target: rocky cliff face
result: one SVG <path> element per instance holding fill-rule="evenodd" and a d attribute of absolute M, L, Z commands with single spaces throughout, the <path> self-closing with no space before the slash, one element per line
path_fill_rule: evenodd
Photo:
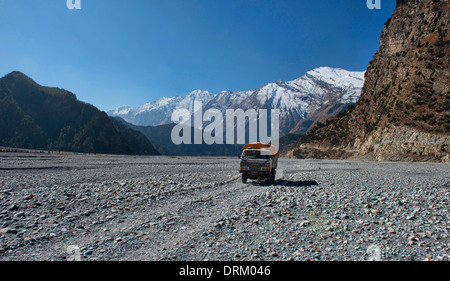
<path fill-rule="evenodd" d="M 357 105 L 338 117 L 317 126 L 303 137 L 291 153 L 294 157 L 307 158 L 345 158 L 352 157 L 385 160 L 417 160 L 450 161 L 449 151 L 450 137 L 450 75 L 449 71 L 450 53 L 449 42 L 450 2 L 434 0 L 398 0 L 393 16 L 387 21 L 381 36 L 379 49 L 368 66 L 365 76 L 365 83 Z"/>

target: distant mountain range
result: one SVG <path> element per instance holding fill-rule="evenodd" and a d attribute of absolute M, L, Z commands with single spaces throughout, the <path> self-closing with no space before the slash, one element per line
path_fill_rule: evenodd
<path fill-rule="evenodd" d="M 62 89 L 42 86 L 37 83 L 22 73 L 17 71 L 0 78 L 0 146 L 59 151 L 57 150 L 88 153 L 121 154 L 150 155 L 159 154 L 145 136 L 137 131 L 133 131 L 90 104 L 79 101 L 74 94 Z"/>
<path fill-rule="evenodd" d="M 364 81 L 364 72 L 352 72 L 341 69 L 322 67 L 310 71 L 303 76 L 293 81 L 277 81 L 255 90 L 236 92 L 223 91 L 217 94 L 206 91 L 196 90 L 183 97 L 163 98 L 136 108 L 125 106 L 108 112 L 109 116 L 92 105 L 79 101 L 74 94 L 63 89 L 41 86 L 21 72 L 13 72 L 0 79 L 0 146 L 5 146 L 23 148 L 111 154 L 135 154 L 152 155 L 161 153 L 171 155 L 238 155 L 242 145 L 183 145 L 177 146 L 171 143 L 170 134 L 174 125 L 171 121 L 172 112 L 176 109 L 186 109 L 193 113 L 194 101 L 202 101 L 204 111 L 211 109 L 218 109 L 224 113 L 226 109 L 269 109 L 280 109 L 280 135 L 305 133 L 316 123 L 336 115 L 358 100 Z"/>
<path fill-rule="evenodd" d="M 343 111 L 350 105 L 356 103 L 360 95 L 364 82 L 364 72 L 353 72 L 337 68 L 321 67 L 307 72 L 304 76 L 292 81 L 277 81 L 266 85 L 256 90 L 242 91 L 237 92 L 223 91 L 217 94 L 201 90 L 195 90 L 184 97 L 178 96 L 169 98 L 165 97 L 135 108 L 124 106 L 108 111 L 108 115 L 121 118 L 127 122 L 139 126 L 156 126 L 170 124 L 172 112 L 176 109 L 188 109 L 192 114 L 194 101 L 202 101 L 204 111 L 211 109 L 217 109 L 224 113 L 226 109 L 269 109 L 280 109 L 280 137 L 289 134 L 303 134 L 318 122 L 322 122 L 329 117 L 334 116 Z"/>
<path fill-rule="evenodd" d="M 241 154 L 243 145 L 234 144 L 200 144 L 193 145 L 187 144 L 181 144 L 177 145 L 172 142 L 171 133 L 175 125 L 174 123 L 157 126 L 139 126 L 131 124 L 119 117 L 111 117 L 126 126 L 133 130 L 140 132 L 147 137 L 160 154 L 165 155 L 192 156 L 237 156 Z"/>

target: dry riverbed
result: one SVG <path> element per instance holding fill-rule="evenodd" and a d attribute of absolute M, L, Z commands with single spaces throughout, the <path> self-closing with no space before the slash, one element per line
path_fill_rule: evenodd
<path fill-rule="evenodd" d="M 0 153 L 0 260 L 179 260 L 183 261 L 282 260 L 448 260 L 450 255 L 449 234 L 450 167 L 448 163 L 403 163 L 280 159 L 276 182 L 271 185 L 254 182 L 242 184 L 238 170 L 239 159 L 223 157 L 150 157 L 88 155 L 66 155 L 39 153 L 5 153 Z"/>

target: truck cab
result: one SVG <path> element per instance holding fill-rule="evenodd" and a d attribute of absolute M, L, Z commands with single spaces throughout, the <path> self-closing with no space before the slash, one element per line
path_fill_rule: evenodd
<path fill-rule="evenodd" d="M 245 145 L 242 152 L 240 156 L 240 172 L 242 176 L 242 182 L 246 183 L 248 179 L 261 180 L 265 180 L 270 183 L 271 183 L 275 180 L 276 170 L 278 162 L 279 153 L 277 148 L 269 144 L 261 143 L 253 143 Z"/>

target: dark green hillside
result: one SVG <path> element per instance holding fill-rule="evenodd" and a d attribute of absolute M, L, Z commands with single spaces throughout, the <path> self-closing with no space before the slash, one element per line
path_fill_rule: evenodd
<path fill-rule="evenodd" d="M 74 94 L 62 89 L 41 86 L 22 73 L 18 72 L 13 72 L 0 79 L 0 146 L 5 146 L 35 149 L 56 150 L 91 153 L 120 154 L 133 154 L 150 155 L 158 154 L 149 141 L 141 134 L 131 130 L 117 122 L 113 121 L 103 112 L 91 105 L 78 100 Z"/>

